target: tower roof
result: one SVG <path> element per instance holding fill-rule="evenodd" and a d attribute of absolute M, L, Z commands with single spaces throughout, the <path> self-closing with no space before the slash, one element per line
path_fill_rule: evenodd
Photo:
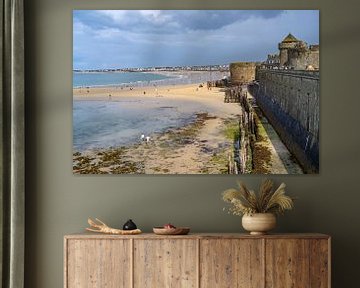
<path fill-rule="evenodd" d="M 297 42 L 299 42 L 299 40 L 290 33 L 283 39 L 282 43 Z"/>

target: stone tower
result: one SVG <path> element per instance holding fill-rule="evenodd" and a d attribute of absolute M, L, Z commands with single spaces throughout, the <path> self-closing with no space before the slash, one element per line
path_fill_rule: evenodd
<path fill-rule="evenodd" d="M 230 66 L 230 78 L 232 83 L 237 85 L 241 84 L 245 84 L 255 80 L 255 74 L 256 64 L 258 63 L 252 62 L 237 62 L 235 63 L 231 63 Z"/>
<path fill-rule="evenodd" d="M 289 33 L 278 46 L 280 51 L 280 55 L 279 56 L 280 60 L 279 66 L 297 70 L 303 70 L 310 69 L 319 70 L 319 45 L 312 45 L 308 46 L 304 41 L 299 40 Z"/>
<path fill-rule="evenodd" d="M 290 33 L 281 41 L 283 42 L 279 43 L 278 47 L 280 51 L 280 67 L 287 65 L 288 59 L 288 50 L 290 49 L 294 49 L 302 43 L 303 42 L 299 40 Z"/>

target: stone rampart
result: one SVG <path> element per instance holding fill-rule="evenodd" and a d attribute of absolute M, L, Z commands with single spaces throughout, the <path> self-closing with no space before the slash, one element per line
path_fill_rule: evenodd
<path fill-rule="evenodd" d="M 256 99 L 257 103 L 276 130 L 281 138 L 288 148 L 296 157 L 307 173 L 317 173 L 319 169 L 319 96 L 319 73 L 312 71 L 294 71 L 263 69 L 257 69 L 256 74 L 256 78 L 257 82 L 249 86 L 249 90 Z"/>

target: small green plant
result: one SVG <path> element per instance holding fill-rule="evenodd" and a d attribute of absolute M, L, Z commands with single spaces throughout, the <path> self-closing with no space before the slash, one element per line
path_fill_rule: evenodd
<path fill-rule="evenodd" d="M 225 202 L 230 203 L 229 213 L 240 216 L 244 215 L 251 215 L 257 213 L 266 213 L 283 214 L 287 210 L 293 209 L 294 203 L 293 198 L 284 194 L 286 185 L 283 182 L 275 191 L 273 188 L 274 182 L 268 179 L 264 179 L 261 184 L 258 193 L 248 189 L 242 181 L 238 181 L 238 189 L 231 188 L 223 192 L 222 198 Z"/>

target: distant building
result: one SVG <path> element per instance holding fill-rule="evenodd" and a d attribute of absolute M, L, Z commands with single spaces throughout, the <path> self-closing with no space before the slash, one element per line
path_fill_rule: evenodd
<path fill-rule="evenodd" d="M 268 54 L 267 59 L 264 63 L 261 63 L 267 68 L 278 68 L 280 65 L 280 58 L 278 54 Z"/>

